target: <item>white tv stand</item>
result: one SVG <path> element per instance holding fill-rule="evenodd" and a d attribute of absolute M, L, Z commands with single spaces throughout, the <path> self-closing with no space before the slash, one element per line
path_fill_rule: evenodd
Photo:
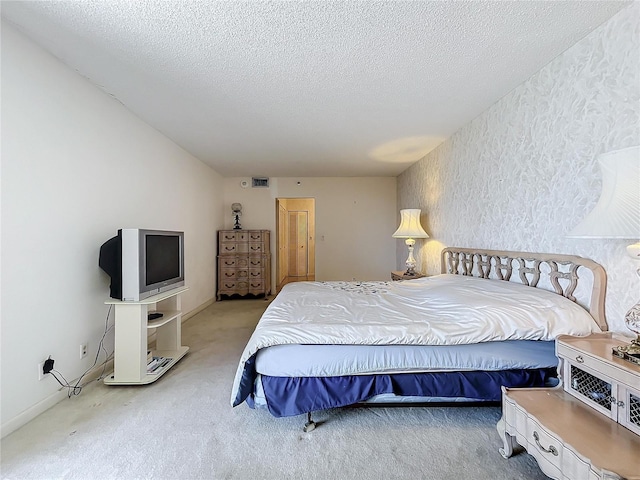
<path fill-rule="evenodd" d="M 181 319 L 182 315 L 179 295 L 186 291 L 189 287 L 182 287 L 135 302 L 112 300 L 107 300 L 105 304 L 114 305 L 115 315 L 114 373 L 103 380 L 106 385 L 125 385 L 148 384 L 157 380 L 186 354 L 189 347 L 181 345 Z M 148 329 L 156 328 L 156 347 L 153 351 L 153 356 L 172 358 L 170 362 L 159 370 L 152 374 L 147 373 Z M 154 311 L 162 313 L 163 317 L 153 320 L 148 320 L 148 314 Z"/>

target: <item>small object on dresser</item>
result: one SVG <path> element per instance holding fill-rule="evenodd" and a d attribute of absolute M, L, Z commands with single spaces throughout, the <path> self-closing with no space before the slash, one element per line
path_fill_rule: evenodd
<path fill-rule="evenodd" d="M 634 346 L 633 344 L 628 346 L 617 346 L 612 349 L 612 354 L 617 357 L 635 364 L 640 365 L 640 346 Z M 637 353 L 631 349 L 638 350 Z"/>
<path fill-rule="evenodd" d="M 152 312 L 148 314 L 148 320 L 153 320 L 164 317 L 163 316 L 163 314 L 158 312 Z"/>

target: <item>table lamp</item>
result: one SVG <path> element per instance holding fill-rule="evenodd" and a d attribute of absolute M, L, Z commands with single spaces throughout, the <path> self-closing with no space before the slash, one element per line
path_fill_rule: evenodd
<path fill-rule="evenodd" d="M 602 190 L 600 198 L 591 212 L 569 233 L 568 237 L 581 238 L 606 238 L 640 240 L 640 145 L 599 155 L 598 161 L 602 174 Z M 628 311 L 625 317 L 625 323 L 628 329 L 637 335 L 628 346 L 615 347 L 614 354 L 631 361 L 640 364 L 640 301 Z M 640 262 L 640 241 L 627 247 L 628 254 Z M 640 267 L 636 272 L 640 277 Z"/>
<path fill-rule="evenodd" d="M 232 203 L 231 210 L 232 208 L 232 212 L 234 219 L 234 225 L 233 229 L 241 229 L 239 218 L 242 214 L 242 205 L 239 203 Z"/>
<path fill-rule="evenodd" d="M 405 263 L 407 267 L 405 275 L 410 276 L 416 275 L 415 269 L 416 265 L 416 261 L 413 255 L 413 252 L 416 238 L 429 238 L 428 234 L 423 229 L 420 222 L 420 209 L 403 209 L 400 211 L 401 217 L 401 222 L 399 227 L 392 236 L 395 238 L 406 238 L 405 243 L 408 247 L 409 255 Z"/>

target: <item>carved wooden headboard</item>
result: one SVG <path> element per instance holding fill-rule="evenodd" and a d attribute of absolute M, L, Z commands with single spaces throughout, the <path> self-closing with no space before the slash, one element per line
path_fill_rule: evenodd
<path fill-rule="evenodd" d="M 518 282 L 528 286 L 542 288 L 563 296 L 587 309 L 603 332 L 608 330 L 605 314 L 604 305 L 606 286 L 606 273 L 603 267 L 592 260 L 571 255 L 472 249 L 467 248 L 447 247 L 441 252 L 441 273 L 456 274 Z M 591 287 L 585 302 L 578 301 L 574 295 L 580 279 L 578 273 L 583 267 L 592 273 Z"/>

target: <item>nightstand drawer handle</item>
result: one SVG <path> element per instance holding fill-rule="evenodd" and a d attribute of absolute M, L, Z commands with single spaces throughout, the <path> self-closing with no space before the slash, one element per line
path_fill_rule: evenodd
<path fill-rule="evenodd" d="M 579 355 L 576 357 L 576 361 L 579 363 L 584 363 L 584 358 L 580 355 Z"/>
<path fill-rule="evenodd" d="M 544 452 L 553 454 L 554 456 L 558 456 L 558 450 L 552 445 L 549 446 L 549 449 L 547 449 L 540 444 L 539 439 L 539 435 L 537 431 L 533 431 L 533 437 L 535 441 L 537 446 Z"/>

